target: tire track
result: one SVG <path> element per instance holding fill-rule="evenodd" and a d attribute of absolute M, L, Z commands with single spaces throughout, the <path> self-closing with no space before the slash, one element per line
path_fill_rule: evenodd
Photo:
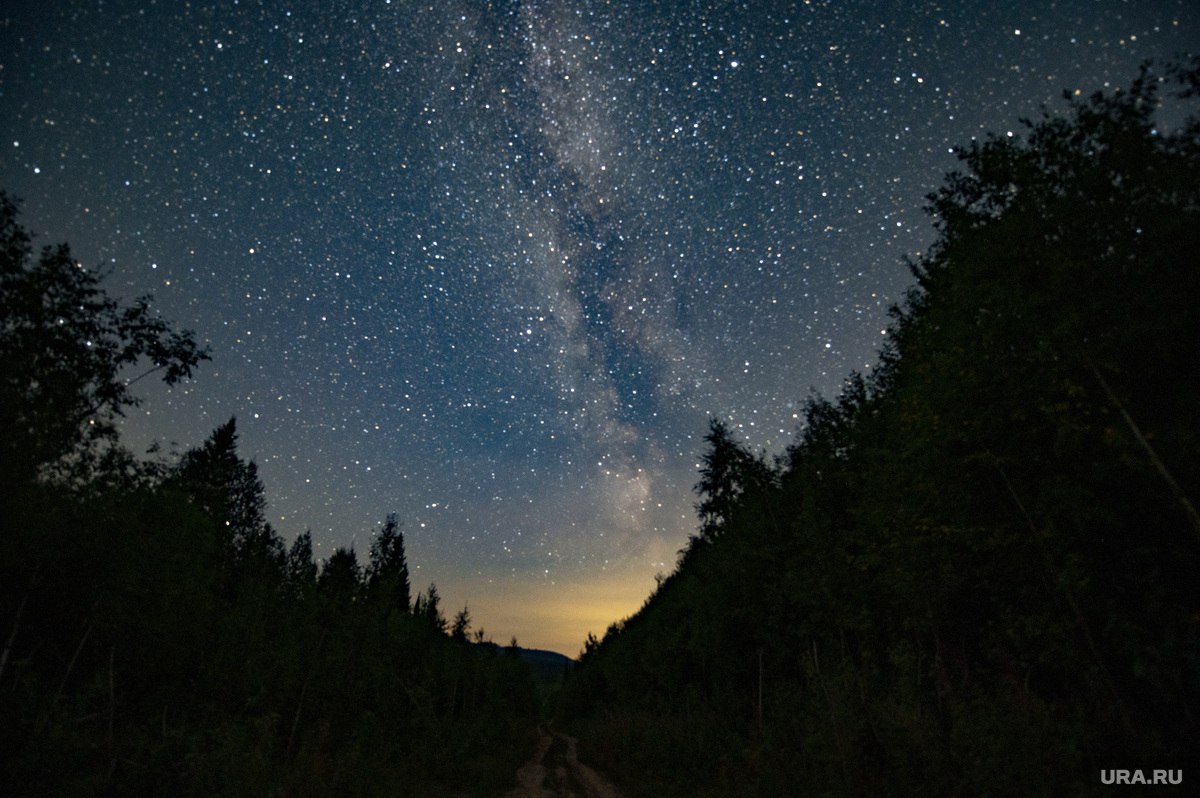
<path fill-rule="evenodd" d="M 517 770 L 518 787 L 508 793 L 506 798 L 622 798 L 622 794 L 606 779 L 595 770 L 580 762 L 578 758 L 578 741 L 574 738 L 555 731 L 546 726 L 538 726 L 539 742 L 534 758 Z"/>

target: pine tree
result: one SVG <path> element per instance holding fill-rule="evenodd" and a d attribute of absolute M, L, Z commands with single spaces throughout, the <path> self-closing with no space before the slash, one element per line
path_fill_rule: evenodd
<path fill-rule="evenodd" d="M 404 539 L 395 513 L 387 515 L 383 528 L 371 543 L 367 576 L 367 589 L 371 598 L 403 613 L 409 613 L 411 603 L 409 574 L 404 546 Z"/>
<path fill-rule="evenodd" d="M 463 609 L 456 614 L 450 629 L 450 637 L 455 640 L 461 642 L 467 642 L 470 626 L 470 615 L 468 607 L 464 605 Z"/>
<path fill-rule="evenodd" d="M 285 569 L 285 579 L 290 589 L 297 595 L 304 595 L 316 584 L 318 568 L 313 558 L 311 531 L 307 530 L 297 537 L 288 551 Z"/>
<path fill-rule="evenodd" d="M 283 544 L 265 519 L 266 500 L 264 487 L 254 462 L 241 460 L 237 452 L 236 418 L 232 418 L 217 428 L 200 448 L 190 450 L 183 456 L 173 478 L 173 483 L 182 488 L 195 504 L 208 514 L 225 534 L 232 559 L 242 563 L 258 560 L 278 562 L 283 558 Z"/>
<path fill-rule="evenodd" d="M 431 583 L 424 595 L 419 594 L 417 599 L 414 603 L 413 614 L 425 620 L 431 628 L 441 632 L 446 631 L 446 621 L 440 610 L 440 597 L 435 583 Z"/>
<path fill-rule="evenodd" d="M 336 603 L 351 603 L 358 598 L 362 587 L 360 566 L 353 548 L 339 547 L 324 563 L 318 578 L 318 586 L 321 592 Z"/>
<path fill-rule="evenodd" d="M 735 509 L 746 493 L 759 494 L 774 485 L 775 476 L 762 457 L 753 455 L 731 435 L 726 424 L 712 417 L 705 439 L 710 446 L 702 457 L 701 478 L 693 490 L 703 498 L 696 508 L 701 519 L 700 537 L 704 540 L 712 540 L 719 536 L 728 528 Z"/>

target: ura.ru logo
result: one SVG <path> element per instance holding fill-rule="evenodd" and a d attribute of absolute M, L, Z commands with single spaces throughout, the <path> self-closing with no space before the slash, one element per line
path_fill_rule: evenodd
<path fill-rule="evenodd" d="M 1151 771 L 1120 769 L 1102 769 L 1100 774 L 1101 782 L 1107 785 L 1144 785 L 1159 784 L 1180 785 L 1183 779 L 1182 769 L 1169 770 L 1163 769 L 1156 769 Z"/>

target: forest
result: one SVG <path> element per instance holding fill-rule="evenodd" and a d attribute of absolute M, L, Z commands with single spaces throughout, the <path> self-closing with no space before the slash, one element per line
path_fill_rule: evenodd
<path fill-rule="evenodd" d="M 13 201 L 0 193 L 0 393 L 5 430 L 0 479 L 0 609 L 4 626 L 0 673 L 0 793 L 7 795 L 390 795 L 495 794 L 506 789 L 534 746 L 538 704 L 534 675 L 515 643 L 498 647 L 472 626 L 466 607 L 447 621 L 434 583 L 413 597 L 401 524 L 392 514 L 374 532 L 366 564 L 349 548 L 339 548 L 318 566 L 307 531 L 288 546 L 265 519 L 265 490 L 254 462 L 241 457 L 234 418 L 174 461 L 136 459 L 119 441 L 117 420 L 138 402 L 133 383 L 152 374 L 174 385 L 210 357 L 190 331 L 176 331 L 152 311 L 147 297 L 125 306 L 108 296 L 96 271 L 80 268 L 66 245 L 44 247 L 36 256 Z"/>
<path fill-rule="evenodd" d="M 1065 99 L 1066 111 L 1024 122 L 1023 134 L 972 141 L 928 205 L 938 238 L 925 255 L 908 263 L 915 283 L 897 307 L 876 366 L 847 378 L 837 398 L 809 397 L 795 442 L 778 457 L 750 449 L 722 419 L 711 420 L 697 486 L 698 529 L 638 613 L 585 640 L 576 666 L 558 691 L 543 697 L 517 646 L 491 645 L 464 610 L 447 620 L 434 584 L 413 596 L 399 518 L 380 519 L 364 564 L 347 548 L 317 563 L 308 533 L 288 545 L 265 519 L 265 489 L 254 462 L 239 452 L 235 419 L 175 459 L 135 457 L 120 441 L 119 418 L 141 401 L 133 389 L 144 376 L 178 384 L 212 357 L 192 332 L 173 329 L 144 298 L 121 304 L 64 244 L 36 249 L 13 199 L 0 193 L 0 711 L 0 792 L 17 795 L 504 795 L 536 745 L 540 720 L 578 735 L 580 754 L 630 795 L 1086 795 L 1102 793 L 1101 768 L 1181 768 L 1190 780 L 1200 731 L 1200 350 L 1200 118 L 1189 110 L 1200 94 L 1200 58 L 1178 66 L 1145 67 L 1126 89 Z"/>
<path fill-rule="evenodd" d="M 876 369 L 849 377 L 837 399 L 809 398 L 800 435 L 782 456 L 771 459 L 739 442 L 725 422 L 712 420 L 697 490 L 700 525 L 670 574 L 637 614 L 588 639 L 579 671 L 560 697 L 559 713 L 577 730 L 585 751 L 634 795 L 1086 795 L 1105 791 L 1098 774 L 1106 767 L 1182 768 L 1190 781 L 1200 729 L 1200 517 L 1195 506 L 1200 493 L 1200 319 L 1200 120 L 1193 114 L 1161 130 L 1160 107 L 1186 106 L 1200 95 L 1200 61 L 1188 69 L 1144 70 L 1127 90 L 1068 100 L 1068 114 L 1027 121 L 1023 137 L 993 136 L 960 151 L 962 165 L 929 200 L 939 239 L 912 267 L 915 284 L 898 307 Z"/>

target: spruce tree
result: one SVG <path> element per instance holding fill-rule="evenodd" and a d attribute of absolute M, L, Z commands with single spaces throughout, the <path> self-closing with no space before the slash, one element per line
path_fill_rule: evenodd
<path fill-rule="evenodd" d="M 371 543 L 367 573 L 367 590 L 372 599 L 402 613 L 409 613 L 411 601 L 410 579 L 404 546 L 404 539 L 396 514 L 387 514 L 384 526 Z"/>

